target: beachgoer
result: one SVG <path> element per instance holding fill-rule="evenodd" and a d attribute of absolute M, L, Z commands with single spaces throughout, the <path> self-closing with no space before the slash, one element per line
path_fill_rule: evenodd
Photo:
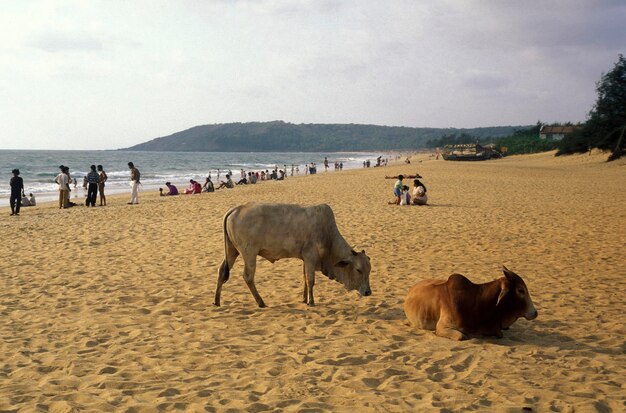
<path fill-rule="evenodd" d="M 407 187 L 405 184 L 402 188 L 400 205 L 411 205 L 411 196 L 408 185 Z"/>
<path fill-rule="evenodd" d="M 327 157 L 325 157 L 323 163 L 325 168 L 325 172 L 327 172 L 329 167 L 329 163 Z"/>
<path fill-rule="evenodd" d="M 418 179 L 423 178 L 417 171 L 415 175 L 403 175 L 402 174 L 403 178 L 414 179 Z M 400 175 L 395 175 L 397 176 L 385 176 L 385 179 L 398 179 Z"/>
<path fill-rule="evenodd" d="M 415 178 L 414 183 L 412 202 L 413 205 L 426 205 L 428 200 L 426 187 L 422 182 Z"/>
<path fill-rule="evenodd" d="M 65 173 L 66 167 L 62 165 L 59 168 L 61 172 L 56 176 L 54 181 L 58 184 L 59 188 L 59 208 L 63 209 L 68 207 L 69 199 L 69 176 Z"/>
<path fill-rule="evenodd" d="M 244 174 L 244 176 L 235 184 L 238 185 L 244 185 L 248 184 L 248 181 Z"/>
<path fill-rule="evenodd" d="M 160 194 L 162 196 L 174 196 L 179 194 L 177 187 L 169 182 L 166 182 L 165 185 L 167 186 L 168 190 L 168 192 L 164 193 L 163 192 L 162 188 L 159 188 Z"/>
<path fill-rule="evenodd" d="M 29 199 L 30 206 L 36 206 L 36 201 L 35 197 L 31 192 L 29 195 L 30 198 Z"/>
<path fill-rule="evenodd" d="M 97 171 L 95 165 L 90 165 L 90 171 L 87 176 L 88 188 L 86 206 L 90 206 L 95 207 L 97 196 L 98 185 L 100 182 L 100 177 Z"/>
<path fill-rule="evenodd" d="M 21 208 L 31 206 L 29 198 L 24 194 L 21 198 Z"/>
<path fill-rule="evenodd" d="M 222 181 L 221 184 L 215 189 L 220 189 L 225 187 L 230 189 L 235 187 L 234 183 L 230 177 L 230 174 L 226 174 L 226 181 Z"/>
<path fill-rule="evenodd" d="M 19 169 L 13 169 L 12 172 L 13 176 L 10 180 L 10 185 L 11 193 L 10 198 L 11 216 L 15 215 L 19 216 L 21 205 L 21 200 L 24 195 L 24 189 L 23 180 L 20 176 L 19 177 L 20 173 Z"/>
<path fill-rule="evenodd" d="M 100 194 L 100 206 L 106 205 L 106 197 L 104 193 L 105 183 L 107 181 L 108 177 L 105 171 L 104 170 L 102 165 L 98 165 L 97 168 L 97 172 L 98 170 L 100 180 L 98 186 L 98 191 Z"/>
<path fill-rule="evenodd" d="M 343 169 L 343 164 L 342 160 L 339 164 L 339 170 L 342 171 Z"/>
<path fill-rule="evenodd" d="M 130 170 L 131 176 L 130 174 L 131 195 L 131 199 L 127 204 L 131 205 L 134 204 L 139 204 L 138 194 L 140 182 L 140 173 L 138 169 L 134 166 L 133 162 L 128 162 L 128 166 Z"/>
<path fill-rule="evenodd" d="M 214 192 L 215 190 L 213 182 L 211 180 L 211 176 L 209 175 L 206 179 L 205 183 L 203 186 L 203 191 L 206 192 Z"/>
<path fill-rule="evenodd" d="M 393 189 L 393 193 L 396 198 L 393 202 L 389 202 L 389 204 L 392 204 L 399 205 L 401 201 L 402 189 L 404 185 L 403 184 L 402 180 L 404 179 L 403 175 L 399 175 Z"/>
<path fill-rule="evenodd" d="M 193 194 L 195 190 L 195 182 L 192 178 L 188 187 L 187 190 L 186 188 L 184 194 Z"/>

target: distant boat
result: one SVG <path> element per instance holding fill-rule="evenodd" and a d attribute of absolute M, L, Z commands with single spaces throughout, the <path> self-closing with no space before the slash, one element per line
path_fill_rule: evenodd
<path fill-rule="evenodd" d="M 493 145 L 483 146 L 477 143 L 472 144 L 462 144 L 448 145 L 444 146 L 442 153 L 443 160 L 460 161 L 479 161 L 502 157 L 501 153 L 497 151 Z"/>

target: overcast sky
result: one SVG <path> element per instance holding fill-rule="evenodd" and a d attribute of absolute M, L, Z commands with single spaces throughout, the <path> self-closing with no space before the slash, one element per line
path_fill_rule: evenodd
<path fill-rule="evenodd" d="M 1 1 L 0 5 L 0 149 L 113 149 L 126 147 L 202 124 L 280 120 L 296 123 L 357 123 L 419 127 L 469 127 L 532 124 L 538 121 L 583 122 L 596 99 L 595 84 L 612 67 L 626 47 L 626 1 L 528 0 L 505 1 L 439 0 L 283 0 L 129 1 Z"/>

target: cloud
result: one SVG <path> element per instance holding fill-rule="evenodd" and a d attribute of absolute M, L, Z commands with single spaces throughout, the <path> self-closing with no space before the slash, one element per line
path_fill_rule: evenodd
<path fill-rule="evenodd" d="M 29 39 L 27 43 L 30 47 L 52 53 L 71 51 L 86 52 L 98 52 L 103 50 L 103 44 L 101 40 L 90 34 L 84 33 L 52 32 L 47 33 L 38 34 Z"/>

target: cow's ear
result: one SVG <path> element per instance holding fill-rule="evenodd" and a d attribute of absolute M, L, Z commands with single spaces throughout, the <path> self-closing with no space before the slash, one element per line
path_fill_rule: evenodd
<path fill-rule="evenodd" d="M 517 274 L 516 274 L 503 265 L 503 272 L 505 276 L 510 282 L 514 282 L 517 276 Z"/>
<path fill-rule="evenodd" d="M 346 260 L 341 260 L 335 264 L 335 266 L 340 267 L 345 267 L 349 265 L 350 263 L 350 261 Z"/>
<path fill-rule="evenodd" d="M 509 288 L 505 281 L 501 285 L 501 290 L 497 300 L 496 305 L 497 306 L 499 305 L 501 301 L 509 291 Z"/>
<path fill-rule="evenodd" d="M 351 252 L 353 256 L 355 256 L 359 254 L 353 249 L 352 248 Z"/>

